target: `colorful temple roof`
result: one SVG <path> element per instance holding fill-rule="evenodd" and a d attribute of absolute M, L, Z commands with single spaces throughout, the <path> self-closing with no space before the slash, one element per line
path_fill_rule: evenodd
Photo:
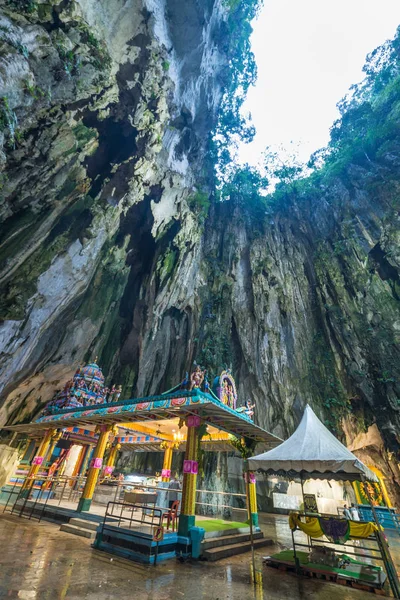
<path fill-rule="evenodd" d="M 46 406 L 42 415 L 49 415 L 54 414 L 62 410 L 93 406 L 117 401 L 121 393 L 121 386 L 117 387 L 113 386 L 111 390 L 104 385 L 105 379 L 101 369 L 95 361 L 83 367 L 78 367 L 72 379 L 65 384 L 64 389 L 56 393 L 52 400 Z"/>

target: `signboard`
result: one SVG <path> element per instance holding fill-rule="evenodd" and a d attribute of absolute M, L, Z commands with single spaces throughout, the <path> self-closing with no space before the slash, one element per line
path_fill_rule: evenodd
<path fill-rule="evenodd" d="M 304 511 L 306 512 L 315 513 L 319 513 L 316 499 L 316 496 L 313 494 L 304 494 Z"/>
<path fill-rule="evenodd" d="M 154 527 L 153 528 L 153 541 L 155 542 L 159 542 L 163 540 L 164 536 L 164 528 L 161 526 L 156 526 Z"/>

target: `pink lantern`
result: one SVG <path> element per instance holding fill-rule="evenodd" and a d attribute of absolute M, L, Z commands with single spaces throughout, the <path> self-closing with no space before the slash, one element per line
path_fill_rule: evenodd
<path fill-rule="evenodd" d="M 189 415 L 187 421 L 187 427 L 196 427 L 200 426 L 200 421 L 201 423 L 200 417 L 196 415 Z"/>
<path fill-rule="evenodd" d="M 101 469 L 103 463 L 103 459 L 101 458 L 93 458 L 91 461 L 90 467 L 93 468 L 97 469 Z"/>
<path fill-rule="evenodd" d="M 40 465 L 42 464 L 44 459 L 43 458 L 42 456 L 35 456 L 33 460 L 33 465 Z"/>

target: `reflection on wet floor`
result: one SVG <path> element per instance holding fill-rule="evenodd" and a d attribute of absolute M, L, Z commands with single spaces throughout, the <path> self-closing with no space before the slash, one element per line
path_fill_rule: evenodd
<path fill-rule="evenodd" d="M 30 521 L 13 516 L 0 514 L 0 534 L 3 542 L 0 557 L 0 598 L 28 600 L 177 600 L 186 598 L 192 600 L 279 600 L 283 599 L 332 600 L 339 597 L 343 600 L 371 600 L 371 594 L 323 582 L 300 578 L 294 575 L 262 567 L 262 556 L 291 546 L 291 536 L 285 516 L 260 515 L 262 528 L 267 536 L 277 541 L 276 546 L 261 549 L 256 552 L 257 586 L 251 584 L 250 567 L 251 559 L 249 554 L 228 558 L 217 563 L 195 562 L 180 563 L 172 560 L 157 566 L 143 566 L 92 550 L 89 541 L 67 533 L 60 532 L 58 526 L 43 522 Z M 395 561 L 399 564 L 400 551 L 399 536 L 393 533 L 390 539 Z"/>

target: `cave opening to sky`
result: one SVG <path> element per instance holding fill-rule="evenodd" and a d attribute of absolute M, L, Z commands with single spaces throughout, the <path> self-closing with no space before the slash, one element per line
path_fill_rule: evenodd
<path fill-rule="evenodd" d="M 373 0 L 339 0 L 328 2 L 317 0 L 265 0 L 258 17 L 253 24 L 254 31 L 251 40 L 252 48 L 257 62 L 258 74 L 256 85 L 250 89 L 244 107 L 244 112 L 250 112 L 257 132 L 252 144 L 241 144 L 239 155 L 241 161 L 256 166 L 260 162 L 262 153 L 266 146 L 290 148 L 291 144 L 295 146 L 302 161 L 307 161 L 311 153 L 327 144 L 331 125 L 340 116 L 336 104 L 347 92 L 351 85 L 363 79 L 362 69 L 367 54 L 393 36 L 400 21 L 400 2 L 396 0 L 383 0 L 378 4 Z"/>

